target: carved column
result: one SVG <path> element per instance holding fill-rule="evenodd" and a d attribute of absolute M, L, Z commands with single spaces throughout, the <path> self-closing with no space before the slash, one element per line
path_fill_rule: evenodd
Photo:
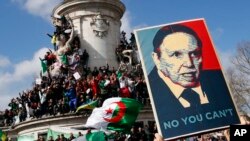
<path fill-rule="evenodd" d="M 77 33 L 81 40 L 81 45 L 82 49 L 86 49 L 89 54 L 89 61 L 88 65 L 92 68 L 97 65 L 97 67 L 106 65 L 107 61 L 111 67 L 119 67 L 116 59 L 115 50 L 119 43 L 119 39 L 121 23 L 120 20 L 123 15 L 125 11 L 125 7 L 123 3 L 119 0 L 65 0 L 62 4 L 55 8 L 52 15 L 68 15 L 73 21 L 74 26 Z"/>

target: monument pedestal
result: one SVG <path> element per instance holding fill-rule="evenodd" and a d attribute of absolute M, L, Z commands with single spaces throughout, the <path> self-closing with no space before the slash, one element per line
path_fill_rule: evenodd
<path fill-rule="evenodd" d="M 81 48 L 86 49 L 89 54 L 88 66 L 92 68 L 96 66 L 105 66 L 107 61 L 110 67 L 118 67 L 118 63 L 116 59 L 115 50 L 119 43 L 120 39 L 120 31 L 121 23 L 120 19 L 121 19 L 125 11 L 125 7 L 123 3 L 119 0 L 65 0 L 62 4 L 56 7 L 53 12 L 53 15 L 62 15 L 69 16 L 73 21 L 75 33 L 79 36 L 81 43 Z"/>

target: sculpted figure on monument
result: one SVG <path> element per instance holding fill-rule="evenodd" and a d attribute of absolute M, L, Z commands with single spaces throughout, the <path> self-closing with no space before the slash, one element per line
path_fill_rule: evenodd
<path fill-rule="evenodd" d="M 95 33 L 95 35 L 102 38 L 104 35 L 105 37 L 109 28 L 109 21 L 107 19 L 103 18 L 103 17 L 99 11 L 92 19 L 92 22 L 90 24 L 92 28 L 94 33 Z"/>
<path fill-rule="evenodd" d="M 71 29 L 68 29 L 64 31 L 65 33 L 59 35 L 58 44 L 57 56 L 58 55 L 62 55 L 64 54 L 71 49 L 71 42 L 73 41 L 74 33 L 74 29 L 73 25 L 72 20 L 68 18 L 68 20 L 70 24 Z M 66 34 L 67 34 L 70 33 L 69 39 L 67 40 Z"/>

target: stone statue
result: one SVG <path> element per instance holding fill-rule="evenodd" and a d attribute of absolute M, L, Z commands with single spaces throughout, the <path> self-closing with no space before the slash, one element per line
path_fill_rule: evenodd
<path fill-rule="evenodd" d="M 65 34 L 60 34 L 59 37 L 58 41 L 59 39 L 58 46 L 57 55 L 63 55 L 68 51 L 71 49 L 71 44 L 73 40 L 74 34 L 74 27 L 71 19 L 68 19 L 71 27 L 71 31 L 70 36 L 68 40 L 66 40 L 66 38 Z"/>

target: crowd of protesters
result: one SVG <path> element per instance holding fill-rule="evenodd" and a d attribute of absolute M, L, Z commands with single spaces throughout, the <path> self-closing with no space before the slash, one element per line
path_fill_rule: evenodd
<path fill-rule="evenodd" d="M 47 34 L 51 38 L 51 42 L 54 47 L 54 51 L 49 49 L 41 60 L 43 68 L 41 72 L 40 79 L 35 83 L 31 89 L 20 92 L 18 96 L 10 100 L 9 108 L 4 111 L 2 124 L 5 126 L 11 126 L 27 120 L 59 115 L 70 114 L 74 114 L 77 108 L 82 105 L 97 100 L 99 107 L 105 99 L 112 97 L 128 97 L 136 99 L 145 105 L 148 101 L 148 94 L 136 46 L 134 34 L 132 32 L 128 43 L 126 36 L 126 32 L 122 31 L 120 35 L 120 43 L 114 52 L 116 53 L 117 59 L 120 65 L 119 68 L 110 67 L 108 63 L 92 68 L 88 67 L 88 59 L 89 55 L 85 48 L 81 48 L 80 40 L 78 36 L 74 35 L 74 28 L 70 19 L 64 16 L 52 18 L 55 30 L 53 35 Z M 110 137 L 115 141 L 122 141 L 126 140 L 131 141 L 150 141 L 154 139 L 154 134 L 158 132 L 155 124 L 132 127 L 131 132 L 128 134 L 117 132 L 113 133 Z M 224 135 L 211 133 L 202 136 L 207 139 L 205 140 L 222 141 L 226 140 Z M 72 133 L 68 139 L 62 134 L 55 139 L 50 137 L 49 141 L 72 141 L 75 137 Z M 39 135 L 38 141 L 42 141 L 46 139 Z M 200 136 L 192 137 L 192 140 L 199 140 Z M 80 76 L 76 78 L 75 73 Z M 80 132 L 78 136 L 83 136 Z"/>
<path fill-rule="evenodd" d="M 134 127 L 136 126 L 132 127 L 130 133 L 115 132 L 107 134 L 104 133 L 105 135 L 106 140 L 121 141 L 127 140 L 128 141 L 152 141 L 154 138 L 154 133 L 158 132 L 155 130 L 156 128 L 156 126 L 154 126 L 155 128 L 151 128 L 151 130 L 148 126 L 142 127 Z M 64 134 L 60 134 L 55 138 L 54 138 L 51 136 L 50 135 L 48 141 L 71 141 L 79 137 L 83 136 L 84 135 L 80 132 L 76 135 L 75 135 L 72 133 L 70 133 L 69 137 L 65 137 L 65 135 Z M 45 139 L 43 136 L 39 136 L 37 141 L 45 141 Z M 88 134 L 92 132 L 90 129 L 88 129 L 86 134 Z"/>
<path fill-rule="evenodd" d="M 51 42 L 55 48 L 52 52 L 49 48 L 43 58 L 40 58 L 42 66 L 40 77 L 34 84 L 32 88 L 19 93 L 17 97 L 12 99 L 9 104 L 9 109 L 6 109 L 4 113 L 4 125 L 9 126 L 17 124 L 17 123 L 35 118 L 44 118 L 42 117 L 61 115 L 75 112 L 78 106 L 89 103 L 94 100 L 98 100 L 100 106 L 105 99 L 112 97 L 127 97 L 134 98 L 143 103 L 147 102 L 148 95 L 145 81 L 144 80 L 140 63 L 136 55 L 136 48 L 134 36 L 131 32 L 130 44 L 127 40 L 124 31 L 121 32 L 121 36 L 120 43 L 115 51 L 117 57 L 117 61 L 121 64 L 119 68 L 110 67 L 108 63 L 92 68 L 88 67 L 88 59 L 89 55 L 85 49 L 80 47 L 80 39 L 74 33 L 74 28 L 70 19 L 64 16 L 53 18 L 53 23 L 56 29 L 53 35 L 48 34 L 51 38 Z M 74 77 L 75 73 L 79 75 L 79 77 Z"/>
<path fill-rule="evenodd" d="M 121 141 L 152 141 L 155 139 L 155 135 L 157 132 L 156 126 L 154 123 L 154 126 L 150 127 L 146 125 L 143 127 L 139 126 L 139 127 L 134 126 L 132 127 L 130 132 L 126 133 L 119 132 L 115 132 L 107 134 L 103 133 L 105 134 L 105 138 L 106 140 Z M 190 137 L 177 140 L 178 141 L 183 141 L 187 140 L 194 141 L 227 141 L 225 134 L 223 131 L 217 131 L 219 132 L 215 132 L 201 135 L 197 136 Z M 75 135 L 72 133 L 70 133 L 69 137 L 65 137 L 65 135 L 64 134 L 60 134 L 55 138 L 54 139 L 51 135 L 48 140 L 49 141 L 71 141 L 79 137 L 83 136 L 84 135 L 80 132 L 76 135 Z M 39 136 L 37 141 L 45 141 L 45 138 L 41 136 Z M 89 128 L 86 134 L 91 133 L 91 131 Z M 162 139 L 161 139 L 162 141 L 164 140 Z"/>

